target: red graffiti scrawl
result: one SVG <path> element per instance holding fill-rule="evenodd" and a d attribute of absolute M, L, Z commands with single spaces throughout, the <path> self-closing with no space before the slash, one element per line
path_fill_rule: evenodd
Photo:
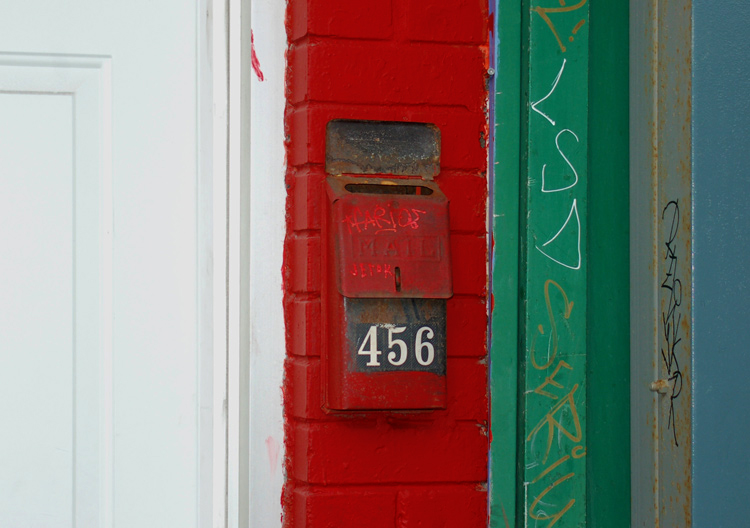
<path fill-rule="evenodd" d="M 264 76 L 260 68 L 259 61 L 257 57 L 254 45 L 254 35 L 251 29 L 251 64 L 254 71 L 260 81 L 264 81 Z"/>

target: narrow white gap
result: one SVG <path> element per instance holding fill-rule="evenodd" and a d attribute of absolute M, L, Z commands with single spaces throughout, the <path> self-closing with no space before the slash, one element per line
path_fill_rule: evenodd
<path fill-rule="evenodd" d="M 101 330 L 101 351 L 102 351 L 100 380 L 101 386 L 100 435 L 103 452 L 101 468 L 100 524 L 105 528 L 112 528 L 114 520 L 114 503 L 113 414 L 114 410 L 113 391 L 113 233 L 114 228 L 112 139 L 113 133 L 112 98 L 112 65 L 110 59 L 103 59 L 100 64 L 99 81 L 101 117 L 100 122 L 101 153 L 99 170 L 101 175 L 100 200 L 102 242 L 100 258 L 101 272 L 101 314 L 100 318 Z"/>
<path fill-rule="evenodd" d="M 215 387 L 214 378 L 216 371 L 215 362 L 226 353 L 224 347 L 216 348 L 215 332 L 223 333 L 220 327 L 215 329 L 217 304 L 224 305 L 224 292 L 214 281 L 215 274 L 221 271 L 222 258 L 216 259 L 214 204 L 214 187 L 216 178 L 225 180 L 225 170 L 217 173 L 214 165 L 215 150 L 221 148 L 214 140 L 215 122 L 214 78 L 217 73 L 214 67 L 214 50 L 217 44 L 214 39 L 214 5 L 212 0 L 199 0 L 196 4 L 196 131 L 196 164 L 197 170 L 196 217 L 197 323 L 196 327 L 198 396 L 196 453 L 198 458 L 197 517 L 196 525 L 201 528 L 223 527 L 223 513 L 225 500 L 224 443 L 222 432 L 225 428 L 221 412 L 224 399 L 221 386 Z M 220 66 L 217 74 L 223 76 L 223 70 Z"/>
<path fill-rule="evenodd" d="M 228 250 L 227 273 L 227 347 L 228 374 L 227 378 L 228 412 L 227 435 L 227 527 L 238 528 L 240 516 L 240 424 L 243 411 L 240 405 L 241 373 L 241 278 L 243 272 L 241 254 L 242 243 L 241 230 L 241 199 L 242 189 L 240 157 L 241 133 L 241 22 L 242 8 L 240 0 L 226 0 L 227 19 L 228 115 L 228 146 L 227 169 L 228 173 L 227 218 L 227 246 Z"/>
<path fill-rule="evenodd" d="M 212 323 L 213 335 L 213 400 L 212 405 L 213 427 L 213 507 L 212 528 L 227 528 L 228 478 L 228 402 L 227 398 L 228 382 L 228 273 L 228 183 L 229 171 L 228 148 L 228 63 L 227 34 L 228 6 L 224 0 L 210 1 L 208 26 L 211 46 L 212 84 L 212 157 L 212 191 L 213 319 Z"/>

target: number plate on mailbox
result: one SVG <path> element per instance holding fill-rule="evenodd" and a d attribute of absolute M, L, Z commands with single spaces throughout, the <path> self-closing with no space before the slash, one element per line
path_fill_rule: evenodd
<path fill-rule="evenodd" d="M 418 371 L 445 375 L 446 363 L 446 351 L 445 328 L 446 318 L 444 301 L 432 299 L 345 299 L 345 311 L 348 324 L 346 340 L 354 369 L 359 372 Z"/>

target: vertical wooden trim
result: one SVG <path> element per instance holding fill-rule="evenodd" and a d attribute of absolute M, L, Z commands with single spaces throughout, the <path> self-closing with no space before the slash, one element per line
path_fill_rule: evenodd
<path fill-rule="evenodd" d="M 197 336 L 200 396 L 198 403 L 199 436 L 197 450 L 200 456 L 198 482 L 198 527 L 217 527 L 226 525 L 227 475 L 227 418 L 225 410 L 227 399 L 227 278 L 226 271 L 227 243 L 226 228 L 227 162 L 227 79 L 226 46 L 227 33 L 224 3 L 201 0 L 196 3 L 197 43 L 196 47 L 197 125 L 197 164 L 199 168 L 196 199 L 198 320 Z"/>
<path fill-rule="evenodd" d="M 240 350 L 239 369 L 239 448 L 238 527 L 243 528 L 251 527 L 250 514 L 250 470 L 251 460 L 250 437 L 251 406 L 250 395 L 250 361 L 251 345 L 249 321 L 251 316 L 250 309 L 251 270 L 250 263 L 251 213 L 250 206 L 251 150 L 251 87 L 253 74 L 252 63 L 251 0 L 234 0 L 235 9 L 239 8 L 237 39 L 233 48 L 239 63 L 235 66 L 239 71 L 239 90 L 235 104 L 240 108 L 237 113 L 238 123 L 238 144 L 240 193 L 239 204 L 240 212 L 239 227 L 240 263 L 241 271 L 239 281 L 240 297 L 239 301 L 240 327 L 239 346 Z"/>
<path fill-rule="evenodd" d="M 493 242 L 491 364 L 492 417 L 490 526 L 629 526 L 629 418 L 628 145 L 628 5 L 593 5 L 590 18 L 588 1 L 568 2 L 564 7 L 530 0 L 522 4 L 497 1 L 497 71 L 495 95 L 495 147 L 493 165 Z M 506 506 L 515 497 L 515 511 Z"/>
<path fill-rule="evenodd" d="M 249 133 L 244 122 L 249 105 L 244 103 L 249 96 L 250 85 L 246 82 L 250 68 L 249 24 L 245 25 L 243 17 L 250 6 L 241 0 L 226 0 L 226 78 L 228 94 L 227 149 L 226 167 L 227 175 L 227 308 L 228 312 L 227 331 L 228 364 L 227 375 L 227 413 L 228 417 L 227 464 L 227 527 L 232 528 L 247 527 L 249 492 L 249 450 L 248 427 L 249 413 L 248 396 L 248 380 L 249 330 L 246 322 L 249 318 L 248 285 L 250 276 L 249 253 L 249 208 L 247 203 L 249 163 L 244 160 L 245 145 L 249 144 Z"/>
<path fill-rule="evenodd" d="M 524 84 L 528 94 L 527 135 L 527 166 L 523 170 L 522 217 L 527 221 L 522 228 L 522 257 L 525 276 L 521 283 L 525 302 L 522 329 L 523 352 L 520 368 L 523 376 L 521 401 L 523 422 L 519 437 L 523 447 L 522 515 L 525 525 L 555 525 L 561 528 L 584 526 L 586 517 L 587 393 L 587 341 L 588 199 L 588 152 L 589 4 L 587 0 L 555 4 L 531 0 L 528 4 L 528 80 Z"/>
<path fill-rule="evenodd" d="M 213 352 L 213 285 L 212 200 L 213 182 L 211 149 L 213 96 L 212 92 L 211 45 L 208 14 L 210 10 L 208 0 L 198 0 L 196 4 L 196 85 L 197 93 L 196 108 L 197 140 L 196 157 L 197 175 L 196 198 L 196 251 L 197 313 L 196 340 L 198 352 L 197 377 L 199 387 L 197 440 L 196 451 L 198 455 L 197 526 L 202 528 L 212 526 L 215 497 L 214 468 L 214 446 L 213 442 L 215 422 L 213 416 L 214 397 L 213 376 L 214 357 Z"/>
<path fill-rule="evenodd" d="M 495 107 L 491 221 L 492 231 L 492 288 L 490 385 L 492 428 L 490 462 L 490 527 L 516 527 L 517 448 L 517 426 L 518 327 L 519 299 L 518 279 L 519 269 L 519 213 L 521 133 L 521 11 L 516 0 L 498 0 L 495 12 L 496 28 L 496 70 L 493 95 Z"/>
<path fill-rule="evenodd" d="M 590 10 L 589 145 L 589 166 L 590 174 L 588 198 L 589 212 L 588 326 L 587 403 L 587 526 L 615 528 L 630 526 L 630 474 L 629 297 L 629 154 L 628 131 L 629 126 L 628 71 L 629 49 L 628 21 L 629 7 L 626 2 L 592 2 Z"/>

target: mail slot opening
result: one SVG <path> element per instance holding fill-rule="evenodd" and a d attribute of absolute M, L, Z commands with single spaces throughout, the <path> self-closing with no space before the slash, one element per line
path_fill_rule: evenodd
<path fill-rule="evenodd" d="M 377 184 L 348 184 L 344 186 L 346 190 L 352 193 L 375 194 L 398 195 L 429 195 L 433 194 L 433 190 L 428 187 L 415 185 L 399 185 Z"/>

